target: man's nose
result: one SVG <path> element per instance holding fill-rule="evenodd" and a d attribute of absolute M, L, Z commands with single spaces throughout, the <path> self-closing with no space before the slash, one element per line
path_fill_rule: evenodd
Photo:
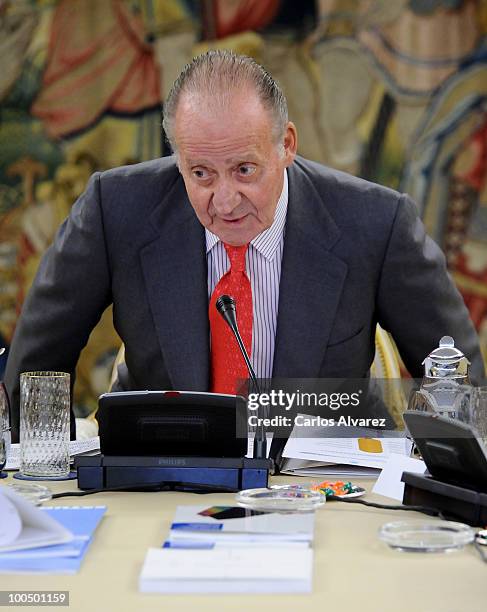
<path fill-rule="evenodd" d="M 229 182 L 222 182 L 217 184 L 213 193 L 213 204 L 219 215 L 228 215 L 241 203 L 241 195 L 237 188 Z"/>

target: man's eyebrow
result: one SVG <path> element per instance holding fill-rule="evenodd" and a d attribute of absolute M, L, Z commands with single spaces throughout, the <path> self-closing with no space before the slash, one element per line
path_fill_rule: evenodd
<path fill-rule="evenodd" d="M 207 160 L 195 159 L 189 159 L 189 157 L 186 161 L 187 165 L 189 166 L 193 166 L 208 165 L 209 162 Z"/>
<path fill-rule="evenodd" d="M 243 164 L 248 163 L 254 163 L 257 161 L 255 155 L 251 154 L 249 154 L 244 156 L 240 156 L 236 158 L 229 158 L 225 160 L 225 162 L 231 165 Z"/>
<path fill-rule="evenodd" d="M 249 152 L 244 154 L 237 157 L 232 157 L 224 159 L 224 163 L 230 165 L 228 166 L 249 163 L 257 163 L 258 160 L 256 154 L 251 152 Z M 213 164 L 212 160 L 201 158 L 195 159 L 187 158 L 186 162 L 188 166 L 212 166 Z"/>

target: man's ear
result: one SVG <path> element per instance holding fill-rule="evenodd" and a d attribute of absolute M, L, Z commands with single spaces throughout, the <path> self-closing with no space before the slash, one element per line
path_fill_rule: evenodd
<path fill-rule="evenodd" d="M 285 162 L 286 162 L 286 167 L 290 165 L 293 162 L 297 152 L 297 131 L 296 127 L 293 122 L 288 122 L 285 132 L 283 141 Z"/>

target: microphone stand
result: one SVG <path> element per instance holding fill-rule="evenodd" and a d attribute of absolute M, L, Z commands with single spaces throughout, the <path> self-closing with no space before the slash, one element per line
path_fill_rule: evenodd
<path fill-rule="evenodd" d="M 218 311 L 233 332 L 243 357 L 253 384 L 258 394 L 261 394 L 257 379 L 238 328 L 236 316 L 236 306 L 235 301 L 231 296 L 223 295 L 218 298 L 215 305 Z M 263 417 L 261 407 L 259 402 L 258 413 L 259 424 L 257 427 L 254 440 L 253 455 L 254 458 L 263 459 L 267 459 L 267 444 L 266 431 L 263 422 Z"/>

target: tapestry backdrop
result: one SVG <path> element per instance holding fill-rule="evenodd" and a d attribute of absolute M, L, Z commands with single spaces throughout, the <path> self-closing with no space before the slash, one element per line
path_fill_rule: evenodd
<path fill-rule="evenodd" d="M 451 272 L 469 308 L 487 355 L 487 1 L 475 0 L 186 0 L 0 0 L 0 345 L 9 346 L 24 298 L 43 254 L 93 171 L 170 154 L 160 131 L 165 96 L 184 63 L 209 48 L 227 48 L 256 57 L 279 80 L 288 98 L 290 114 L 299 131 L 299 152 L 307 157 L 410 193 L 415 199 L 428 230 L 445 251 Z M 77 413 L 84 416 L 95 408 L 97 395 L 107 390 L 112 363 L 120 345 L 107 311 L 94 331 L 79 363 L 75 398 Z M 6 360 L 0 361 L 0 377 Z"/>

